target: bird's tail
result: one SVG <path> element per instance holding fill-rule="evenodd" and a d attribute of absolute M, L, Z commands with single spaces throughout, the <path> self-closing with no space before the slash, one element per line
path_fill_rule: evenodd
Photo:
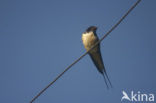
<path fill-rule="evenodd" d="M 109 86 L 110 85 L 111 89 L 113 87 L 111 82 L 106 72 L 107 71 L 103 71 L 102 75 L 103 75 L 104 80 L 108 90 L 109 88 Z M 110 84 L 108 85 L 108 83 Z M 107 81 L 108 81 L 108 82 L 107 82 Z"/>
<path fill-rule="evenodd" d="M 106 77 L 105 77 L 104 73 L 102 73 L 105 83 L 107 87 L 108 90 L 109 88 L 109 87 L 107 83 Z"/>

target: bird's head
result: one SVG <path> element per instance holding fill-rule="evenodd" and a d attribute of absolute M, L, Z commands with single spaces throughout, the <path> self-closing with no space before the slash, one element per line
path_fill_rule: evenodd
<path fill-rule="evenodd" d="M 87 28 L 86 32 L 92 32 L 90 31 L 95 32 L 96 32 L 97 28 L 96 26 L 89 26 L 91 27 Z"/>

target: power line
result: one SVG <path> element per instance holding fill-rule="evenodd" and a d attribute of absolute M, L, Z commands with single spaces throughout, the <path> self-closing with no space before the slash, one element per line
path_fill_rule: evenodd
<path fill-rule="evenodd" d="M 141 0 L 137 0 L 137 2 L 133 5 L 132 6 L 122 17 L 108 32 L 96 43 L 93 47 L 82 55 L 77 59 L 70 65 L 60 74 L 50 83 L 36 95 L 30 102 L 31 103 L 35 101 L 41 94 L 53 84 L 68 70 L 75 64 L 80 60 L 86 55 L 94 48 L 95 48 L 96 44 L 97 45 L 103 40 L 117 27 L 128 15 L 137 5 Z"/>

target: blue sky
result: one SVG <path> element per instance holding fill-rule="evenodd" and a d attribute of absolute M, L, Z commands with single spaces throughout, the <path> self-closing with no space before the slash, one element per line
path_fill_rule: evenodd
<path fill-rule="evenodd" d="M 97 33 L 100 39 L 109 29 L 112 25 L 116 23 L 125 12 L 134 4 L 136 0 L 63 0 L 65 1 L 57 0 L 1 0 L 0 3 L 0 79 L 0 103 L 27 103 L 42 89 L 48 84 L 70 64 L 85 52 L 81 39 L 81 35 L 87 27 L 94 25 L 98 27 Z M 156 94 L 156 82 L 155 84 L 156 72 L 156 34 L 156 22 L 155 20 L 156 16 L 155 12 L 156 8 L 156 0 L 143 0 L 120 25 L 101 43 L 101 51 L 105 66 L 111 81 L 113 85 L 113 89 L 107 90 L 107 89 L 102 77 L 96 69 L 89 56 L 85 56 L 82 60 L 75 65 L 41 96 L 33 103 L 96 103 L 121 103 L 122 89 L 128 93 L 132 90 L 136 92 L 139 91 L 142 93 L 151 93 Z"/>

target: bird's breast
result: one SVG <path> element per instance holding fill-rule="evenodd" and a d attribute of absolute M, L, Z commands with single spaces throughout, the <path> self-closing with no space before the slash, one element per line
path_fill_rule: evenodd
<path fill-rule="evenodd" d="M 94 34 L 93 32 L 88 32 L 90 33 L 83 33 L 82 35 L 82 39 L 84 46 L 87 51 L 97 42 L 97 38 Z"/>

